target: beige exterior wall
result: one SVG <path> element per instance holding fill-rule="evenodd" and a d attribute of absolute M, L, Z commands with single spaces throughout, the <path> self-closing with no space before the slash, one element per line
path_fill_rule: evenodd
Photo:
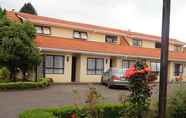
<path fill-rule="evenodd" d="M 142 47 L 147 48 L 155 48 L 155 42 L 151 41 L 142 41 Z M 169 44 L 169 51 L 175 51 L 176 46 L 172 44 Z M 133 39 L 127 38 L 127 40 L 130 46 L 134 45 L 132 43 L 132 41 Z"/>
<path fill-rule="evenodd" d="M 186 63 L 184 64 L 183 75 L 183 81 L 186 81 Z"/>
<path fill-rule="evenodd" d="M 101 80 L 101 76 L 103 75 L 88 75 L 87 72 L 87 58 L 103 58 L 104 60 L 104 71 L 108 70 L 110 67 L 110 57 L 99 56 L 83 55 L 76 55 L 77 59 L 76 64 L 76 82 L 100 82 Z M 64 69 L 64 74 L 46 74 L 47 79 L 48 78 L 52 78 L 54 81 L 55 82 L 60 83 L 58 82 L 66 83 L 71 82 L 72 63 L 72 54 L 60 53 L 61 54 L 57 53 L 45 53 L 47 56 L 47 54 L 50 55 L 61 55 L 65 56 Z M 68 63 L 67 61 L 67 55 L 69 59 Z"/>
<path fill-rule="evenodd" d="M 169 62 L 168 69 L 168 79 L 170 82 L 175 80 L 174 75 L 174 63 L 173 62 Z"/>
<path fill-rule="evenodd" d="M 86 82 L 84 83 L 91 82 L 100 82 L 101 80 L 101 75 L 88 75 L 87 72 L 87 58 L 103 58 L 104 60 L 104 71 L 108 70 L 110 67 L 110 59 L 112 59 L 113 67 L 120 68 L 122 67 L 122 62 L 123 58 L 119 57 L 100 56 L 98 56 L 86 55 L 80 54 L 82 55 L 73 55 L 77 57 L 76 66 L 76 82 Z M 63 83 L 67 82 L 71 82 L 72 63 L 72 55 L 74 54 L 68 53 L 67 53 L 45 52 L 45 54 L 52 55 L 62 55 L 65 57 L 64 64 L 64 74 L 46 74 L 46 77 L 55 79 L 54 80 L 54 82 L 63 82 Z M 182 64 L 186 64 L 186 63 L 173 62 L 169 62 L 168 71 L 168 79 L 171 83 L 171 81 L 175 81 L 174 72 L 174 64 L 177 63 Z M 186 66 L 184 66 L 184 70 L 183 77 L 184 81 L 186 81 Z M 150 60 L 146 60 L 146 62 L 150 67 Z M 133 58 L 129 58 L 126 60 L 135 59 Z M 67 56 L 69 59 L 69 61 L 67 61 Z M 158 82 L 159 80 L 159 76 L 157 81 Z"/>
<path fill-rule="evenodd" d="M 172 51 L 176 51 L 176 45 L 170 44 L 169 46 L 169 50 Z M 182 52 L 183 50 L 183 46 L 179 46 L 182 47 L 181 50 Z"/>
<path fill-rule="evenodd" d="M 101 42 L 105 42 L 105 35 L 103 34 L 91 32 L 88 32 L 88 40 L 91 41 Z"/>
<path fill-rule="evenodd" d="M 69 38 L 73 38 L 73 29 L 64 28 L 58 27 L 51 27 L 51 35 L 53 36 L 62 37 Z M 101 42 L 105 42 L 105 35 L 107 34 L 103 34 L 94 32 L 87 32 L 88 34 L 88 40 L 91 41 Z M 120 42 L 120 36 L 118 36 L 118 40 L 117 44 L 121 43 Z"/>
<path fill-rule="evenodd" d="M 54 81 L 55 82 L 71 82 L 71 77 L 72 63 L 72 55 L 71 54 L 63 53 L 58 53 L 52 52 L 54 53 L 44 53 L 47 55 L 60 55 L 64 56 L 64 74 L 46 74 L 47 79 L 48 78 L 52 78 Z M 68 63 L 67 61 L 67 56 L 69 59 Z"/>
<path fill-rule="evenodd" d="M 73 36 L 73 30 L 71 29 L 63 28 L 55 27 L 51 27 L 51 35 L 54 36 L 63 37 L 68 38 L 72 38 Z"/>
<path fill-rule="evenodd" d="M 174 51 L 175 50 L 175 46 L 171 44 L 169 46 L 169 51 Z"/>
<path fill-rule="evenodd" d="M 110 57 L 96 56 L 81 55 L 80 58 L 81 62 L 80 60 L 80 75 L 79 79 L 80 77 L 80 82 L 100 82 L 101 80 L 101 75 L 88 75 L 87 72 L 87 58 L 104 58 L 104 70 L 105 72 L 108 68 L 109 70 L 110 62 Z M 107 64 L 106 62 L 107 59 Z"/>
<path fill-rule="evenodd" d="M 128 42 L 130 46 L 134 45 L 132 43 L 132 39 L 128 38 L 125 39 L 128 41 Z"/>
<path fill-rule="evenodd" d="M 142 47 L 147 48 L 155 48 L 155 42 L 149 41 L 143 41 L 142 43 Z"/>
<path fill-rule="evenodd" d="M 155 48 L 155 42 L 149 41 L 142 41 L 142 47 L 147 48 Z M 133 44 L 133 39 L 127 38 L 128 41 L 131 47 Z"/>

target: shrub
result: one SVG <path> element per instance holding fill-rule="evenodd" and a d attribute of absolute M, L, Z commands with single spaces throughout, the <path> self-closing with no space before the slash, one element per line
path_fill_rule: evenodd
<path fill-rule="evenodd" d="M 2 67 L 0 70 L 0 79 L 7 79 L 8 78 L 10 74 L 9 70 L 5 67 Z"/>
<path fill-rule="evenodd" d="M 36 109 L 23 112 L 19 115 L 19 118 L 35 118 L 33 114 L 40 114 L 40 116 L 47 114 L 45 113 L 52 114 L 53 114 L 53 117 L 50 118 L 72 118 L 72 114 L 75 113 L 77 118 L 87 118 L 87 117 L 82 115 L 83 112 L 86 111 L 87 106 L 81 106 L 79 110 L 77 110 L 75 106 L 65 106 L 62 108 L 45 109 Z M 123 105 L 115 104 L 97 104 L 99 105 L 95 105 L 97 106 L 95 107 L 98 112 L 102 112 L 103 113 L 103 117 L 101 118 L 119 118 L 120 116 L 120 111 L 125 108 L 124 107 Z M 42 117 L 36 117 L 39 118 L 44 118 Z M 47 116 L 46 118 L 48 118 Z"/>
<path fill-rule="evenodd" d="M 144 118 L 145 114 L 147 114 L 149 110 L 150 100 L 151 94 L 152 94 L 151 90 L 152 88 L 150 85 L 150 83 L 154 81 L 156 78 L 155 76 L 151 75 L 150 70 L 147 65 L 143 64 L 144 63 L 137 62 L 136 64 L 131 67 L 126 71 L 125 76 L 128 80 L 129 82 L 129 88 L 130 94 L 128 97 L 128 105 L 127 109 L 122 112 L 124 113 L 123 115 L 124 117 L 135 118 Z"/>
<path fill-rule="evenodd" d="M 23 112 L 20 116 L 20 118 L 57 118 L 50 112 L 49 112 L 42 110 L 32 110 L 34 111 Z"/>
<path fill-rule="evenodd" d="M 167 116 L 171 118 L 186 118 L 186 89 L 185 91 L 182 87 L 182 89 L 177 90 L 173 92 L 173 94 L 168 100 L 168 109 Z"/>
<path fill-rule="evenodd" d="M 42 79 L 41 81 L 35 82 L 12 82 L 4 83 L 0 83 L 0 90 L 8 90 L 13 89 L 20 90 L 24 89 L 39 88 L 44 88 L 50 85 L 51 84 L 49 80 L 46 78 Z"/>

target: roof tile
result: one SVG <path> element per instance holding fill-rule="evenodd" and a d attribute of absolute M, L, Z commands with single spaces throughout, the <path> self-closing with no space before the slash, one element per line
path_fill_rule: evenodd
<path fill-rule="evenodd" d="M 42 16 L 31 15 L 31 14 L 15 12 L 11 11 L 7 11 L 7 16 L 13 19 L 17 20 L 18 18 L 14 17 L 17 16 L 12 14 L 16 14 L 21 17 L 27 20 L 32 22 L 32 23 L 40 25 L 55 26 L 60 27 L 60 26 L 72 28 L 85 30 L 90 31 L 88 30 L 96 32 L 120 35 L 126 36 L 130 38 L 135 38 L 143 40 L 151 41 L 155 41 L 160 42 L 161 37 L 160 36 L 156 36 L 147 34 L 140 33 L 127 31 L 125 30 L 118 29 L 105 27 L 103 26 L 99 26 L 93 25 L 82 23 L 75 22 L 64 20 L 53 18 L 46 17 Z M 175 39 L 171 39 L 169 43 L 181 45 L 186 45 L 186 43 L 179 41 Z"/>
<path fill-rule="evenodd" d="M 38 47 L 45 48 L 59 49 L 70 50 L 75 50 L 84 51 L 101 53 L 110 54 L 114 54 L 130 56 L 134 56 L 138 57 L 138 56 L 142 57 L 160 58 L 160 51 L 159 49 L 147 48 L 142 48 L 132 47 L 126 46 L 126 47 L 122 45 L 112 44 L 97 42 L 81 40 L 73 39 L 62 38 L 60 37 L 48 36 L 38 35 L 35 41 L 38 46 Z M 186 61 L 186 53 L 180 52 L 170 52 L 169 55 L 169 59 L 174 60 Z"/>

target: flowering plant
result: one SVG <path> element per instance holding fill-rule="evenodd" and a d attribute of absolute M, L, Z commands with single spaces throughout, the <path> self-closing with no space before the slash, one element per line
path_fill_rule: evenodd
<path fill-rule="evenodd" d="M 143 64 L 139 62 L 137 62 L 137 63 L 128 69 L 124 74 L 124 75 L 129 82 L 129 89 L 131 93 L 128 98 L 129 102 L 129 106 L 127 110 L 127 116 L 131 118 L 143 118 L 144 114 L 148 111 L 148 109 L 150 102 L 150 98 L 152 93 L 151 91 L 152 87 L 150 87 L 149 83 L 155 80 L 156 80 L 156 76 L 152 74 L 150 68 L 145 64 Z"/>
<path fill-rule="evenodd" d="M 76 114 L 74 113 L 72 113 L 71 117 L 74 118 L 76 118 Z"/>
<path fill-rule="evenodd" d="M 127 77 L 125 78 L 129 80 L 134 79 L 143 79 L 150 82 L 151 81 L 153 81 L 157 79 L 151 72 L 151 69 L 146 65 L 147 64 L 143 65 L 138 62 L 139 63 L 135 63 L 137 64 L 131 66 L 124 74 L 125 77 Z M 136 76 L 138 78 L 133 78 Z M 144 76 L 146 77 L 141 77 Z"/>

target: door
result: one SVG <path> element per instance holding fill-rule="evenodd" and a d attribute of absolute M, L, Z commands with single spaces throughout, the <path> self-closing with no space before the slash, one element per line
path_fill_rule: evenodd
<path fill-rule="evenodd" d="M 75 56 L 73 56 L 72 59 L 72 69 L 71 82 L 75 82 L 76 80 L 76 60 L 77 60 Z"/>
<path fill-rule="evenodd" d="M 113 64 L 113 60 L 111 58 L 110 60 L 110 68 L 112 68 Z"/>

